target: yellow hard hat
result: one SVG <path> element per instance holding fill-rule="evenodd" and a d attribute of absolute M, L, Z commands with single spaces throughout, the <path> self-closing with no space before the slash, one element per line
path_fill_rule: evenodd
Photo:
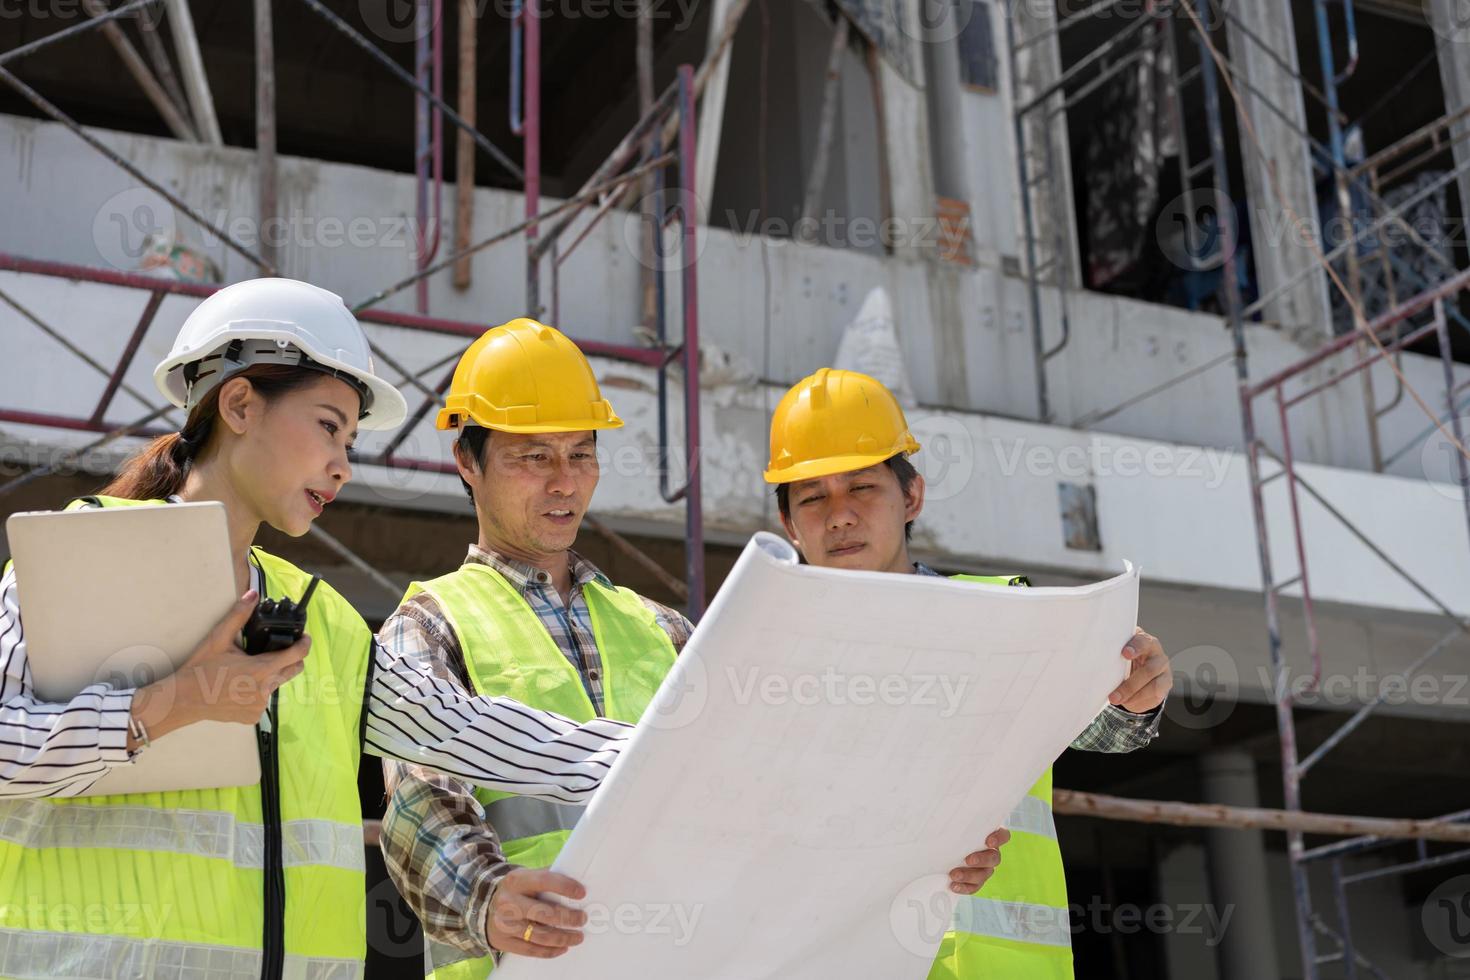
<path fill-rule="evenodd" d="M 453 429 L 470 422 L 487 428 L 516 433 L 568 432 L 622 427 L 622 422 L 602 394 L 589 362 L 579 348 L 559 330 L 528 318 L 519 318 L 489 330 L 469 347 L 458 363 L 445 402 L 436 419 L 437 429 Z"/>
<path fill-rule="evenodd" d="M 794 385 L 782 398 L 774 411 L 770 435 L 770 459 L 763 478 L 770 484 L 788 483 L 867 468 L 900 454 L 908 455 L 919 449 L 896 398 L 880 381 L 858 372 L 824 368 Z"/>

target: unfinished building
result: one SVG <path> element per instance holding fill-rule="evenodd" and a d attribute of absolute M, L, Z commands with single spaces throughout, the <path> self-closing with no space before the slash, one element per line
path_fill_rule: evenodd
<path fill-rule="evenodd" d="M 272 271 L 326 286 L 352 304 L 416 414 L 398 434 L 363 433 L 356 479 L 311 537 L 266 546 L 333 581 L 374 622 L 393 610 L 407 582 L 453 567 L 476 526 L 429 410 L 459 354 L 487 325 L 538 314 L 582 343 L 627 428 L 611 434 L 583 550 L 619 582 L 697 613 L 750 533 L 780 527 L 761 475 L 770 410 L 787 385 L 834 360 L 879 376 L 907 398 L 930 492 L 915 551 L 936 569 L 1026 573 L 1040 584 L 1073 584 L 1113 574 L 1125 557 L 1144 569 L 1141 619 L 1173 655 L 1178 682 L 1155 746 L 1129 757 L 1063 756 L 1057 786 L 1106 796 L 1432 821 L 1432 831 L 1396 837 L 1103 821 L 1058 798 L 1079 976 L 1095 978 L 1470 977 L 1469 811 L 1470 486 L 1464 449 L 1470 434 L 1470 258 L 1462 232 L 1470 179 L 1470 29 L 1453 0 L 500 0 L 30 0 L 0 3 L 0 508 L 49 508 L 95 488 L 140 439 L 182 421 L 153 397 L 149 374 L 190 309 L 218 285 Z M 382 873 L 368 897 L 373 976 L 418 975 L 419 941 Z M 376 765 L 361 777 L 365 818 L 382 812 Z"/>

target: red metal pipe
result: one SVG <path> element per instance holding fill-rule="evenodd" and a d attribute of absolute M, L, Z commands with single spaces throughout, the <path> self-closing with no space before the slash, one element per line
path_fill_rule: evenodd
<path fill-rule="evenodd" d="M 0 270 L 42 275 L 139 289 L 176 295 L 186 295 L 202 298 L 211 295 L 221 287 L 214 285 L 191 283 L 136 273 L 129 273 L 53 261 L 27 258 L 0 251 Z"/>
<path fill-rule="evenodd" d="M 0 409 L 0 422 L 4 422 L 90 432 L 109 432 L 113 427 L 103 424 L 95 423 L 88 419 L 8 409 Z M 140 436 L 152 437 L 167 434 L 173 430 L 155 429 L 139 429 L 134 434 Z"/>
<path fill-rule="evenodd" d="M 1283 450 L 1281 460 L 1286 476 L 1296 549 L 1299 565 L 1299 579 L 1301 584 L 1304 618 L 1309 650 L 1313 666 L 1313 679 L 1310 690 L 1316 691 L 1321 681 L 1321 658 L 1309 581 L 1304 536 L 1301 520 L 1288 419 L 1288 407 L 1284 399 L 1282 387 L 1278 386 L 1276 390 L 1278 413 L 1282 432 Z"/>
<path fill-rule="evenodd" d="M 142 339 L 152 322 L 165 296 L 163 292 L 153 291 L 115 369 L 111 375 L 102 395 L 90 419 L 93 424 L 100 424 L 120 385 L 123 377 L 133 361 Z"/>
<path fill-rule="evenodd" d="M 1427 309 L 1436 301 L 1470 286 L 1470 268 L 1421 293 L 1367 323 L 1367 331 L 1377 336 L 1385 328 Z M 1339 336 L 1300 361 L 1271 375 L 1246 390 L 1251 398 L 1280 384 L 1360 340 L 1359 332 L 1354 331 Z"/>
<path fill-rule="evenodd" d="M 222 286 L 193 283 L 54 261 L 25 258 L 0 251 L 0 270 L 138 289 L 156 293 L 204 298 L 219 290 Z M 488 329 L 486 324 L 396 312 L 371 309 L 356 313 L 358 321 L 476 339 Z M 572 338 L 586 354 L 658 368 L 664 360 L 664 353 L 652 349 Z"/>
<path fill-rule="evenodd" d="M 692 65 L 684 64 L 678 68 L 679 96 L 679 159 L 681 207 L 681 244 L 682 282 L 686 452 L 688 461 L 686 502 L 686 575 L 689 594 L 687 606 L 690 619 L 697 621 L 703 612 L 705 597 L 704 550 L 702 512 L 700 405 L 700 360 L 697 280 L 697 203 L 695 183 L 695 91 Z"/>

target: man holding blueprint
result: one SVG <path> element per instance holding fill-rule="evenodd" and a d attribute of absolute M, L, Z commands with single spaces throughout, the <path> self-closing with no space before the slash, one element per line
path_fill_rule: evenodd
<path fill-rule="evenodd" d="M 1137 631 L 1139 573 L 1128 563 L 1111 579 L 1084 586 L 1013 588 L 1004 580 L 958 581 L 919 572 L 909 561 L 903 527 L 920 512 L 922 484 L 911 481 L 907 495 L 890 460 L 917 449 L 897 408 L 872 379 L 824 372 L 798 386 L 779 411 L 768 479 L 787 485 L 788 527 L 809 562 L 786 540 L 762 531 L 747 544 L 552 868 L 584 885 L 587 898 L 567 902 L 587 915 L 584 942 L 551 961 L 507 956 L 496 980 L 643 980 L 676 976 L 714 980 L 924 980 L 925 976 L 1045 977 L 1070 975 L 1069 924 L 1059 858 L 1039 846 L 1051 840 L 1047 772 L 1068 745 L 1146 741 L 1161 703 L 1170 681 L 1158 642 Z M 948 875 L 918 873 L 1009 822 L 1016 836 L 983 894 L 1005 897 L 980 907 L 956 895 Z"/>
<path fill-rule="evenodd" d="M 778 405 L 772 421 L 770 464 L 764 478 L 775 486 L 783 526 L 805 560 L 813 566 L 934 576 L 939 574 L 909 558 L 908 536 L 923 507 L 925 483 L 907 457 L 919 449 L 897 400 L 879 381 L 856 372 L 823 368 L 791 388 Z M 984 894 L 960 899 L 953 926 L 944 939 L 929 980 L 993 977 L 1071 980 L 1072 970 L 1065 878 L 1051 811 L 1051 773 L 1048 769 L 1006 823 L 1016 836 L 1007 849 L 1007 859 Z M 1090 751 L 1127 752 L 1145 746 L 1156 733 L 1161 707 L 1172 683 L 1168 660 L 1156 638 L 1139 629 L 1123 652 L 1132 670 L 1109 698 L 1110 703 L 1071 747 Z M 1027 585 L 1021 577 L 955 576 L 961 579 L 1004 585 Z"/>
<path fill-rule="evenodd" d="M 459 430 L 455 459 L 478 516 L 479 538 L 460 570 L 411 588 L 403 606 L 384 626 L 381 639 L 388 649 L 476 692 L 509 695 L 569 717 L 638 721 L 694 629 L 681 614 L 613 585 L 596 567 L 570 550 L 598 481 L 595 432 L 622 424 L 601 392 L 584 354 L 559 331 L 524 318 L 490 330 L 463 355 L 436 424 Z M 461 781 L 417 766 L 385 766 L 390 798 L 381 841 L 390 874 L 424 925 L 436 978 L 481 978 L 492 970 L 492 954 L 506 952 L 549 959 L 581 941 L 586 915 L 542 901 L 545 892 L 578 900 L 584 891 L 574 879 L 542 870 L 553 862 L 583 810 L 474 788 Z M 981 887 L 998 862 L 1002 831 L 951 873 L 955 892 L 967 894 Z"/>

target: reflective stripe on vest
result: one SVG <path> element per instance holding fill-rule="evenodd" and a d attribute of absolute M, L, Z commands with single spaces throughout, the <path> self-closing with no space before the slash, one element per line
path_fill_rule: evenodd
<path fill-rule="evenodd" d="M 40 800 L 22 799 L 0 810 L 0 841 L 28 848 L 113 848 L 137 851 L 164 852 L 231 860 L 238 868 L 263 869 L 264 824 L 241 821 L 228 812 L 179 809 L 164 809 L 135 805 L 76 805 L 59 808 Z M 366 870 L 361 825 L 343 825 L 316 818 L 283 821 L 283 858 L 286 866 L 319 865 L 359 872 Z"/>
<path fill-rule="evenodd" d="M 1006 822 L 1005 827 L 1013 832 L 1024 832 L 1056 840 L 1056 833 L 1051 806 L 1044 800 L 1028 794 L 1012 812 Z"/>
<path fill-rule="evenodd" d="M 260 950 L 64 932 L 52 932 L 0 929 L 0 975 L 9 977 L 81 980 L 121 977 L 155 980 L 259 980 L 262 968 Z M 332 959 L 286 955 L 284 980 L 357 980 L 364 975 L 364 963 L 358 959 Z"/>
<path fill-rule="evenodd" d="M 1030 943 L 1070 948 L 1070 919 L 1068 909 L 1043 905 L 986 898 L 983 889 L 980 894 L 961 897 L 956 907 L 955 930 L 974 935 L 1023 943 Z"/>
<path fill-rule="evenodd" d="M 259 978 L 263 958 L 265 829 L 260 785 L 60 799 L 0 800 L 0 976 L 85 977 L 94 980 L 139 976 L 230 977 L 242 969 Z M 274 744 L 279 761 L 286 977 L 359 977 L 366 948 L 364 854 L 357 777 L 361 749 L 360 715 L 373 634 L 352 607 L 324 582 L 309 605 L 306 630 L 315 641 L 302 673 L 278 689 Z M 282 559 L 253 548 L 269 596 L 299 598 L 311 576 Z M 164 504 L 97 497 L 87 503 L 108 507 Z"/>
<path fill-rule="evenodd" d="M 492 801 L 485 807 L 486 821 L 493 826 L 503 840 L 512 840 L 529 837 L 557 830 L 570 830 L 576 825 L 585 808 L 527 797 L 514 796 Z"/>
<path fill-rule="evenodd" d="M 471 685 L 477 694 L 511 697 L 535 708 L 553 711 L 581 722 L 596 716 L 581 677 L 520 593 L 497 570 L 480 563 L 467 563 L 456 571 L 429 582 L 411 584 L 405 599 L 423 590 L 433 596 L 460 643 Z M 605 717 L 637 722 L 675 661 L 672 643 L 642 599 L 631 591 L 590 582 L 582 587 L 602 665 Z M 523 866 L 546 867 L 552 863 L 583 809 L 476 788 L 475 796 L 486 809 L 487 820 L 501 836 L 506 860 Z M 436 980 L 481 980 L 494 967 L 490 958 L 463 959 L 451 951 L 448 962 L 431 947 L 428 951 Z"/>
<path fill-rule="evenodd" d="M 929 976 L 930 980 L 988 980 L 993 977 L 1018 978 L 1022 980 L 1073 980 L 1065 874 L 1051 807 L 1051 773 L 1049 769 L 1009 815 L 1005 826 L 1013 832 L 1012 841 L 1003 848 L 1004 861 L 978 895 L 962 897 L 957 901 L 951 931 L 946 934 Z M 1020 576 L 954 576 L 960 580 L 997 585 L 1023 586 L 1029 584 Z"/>

